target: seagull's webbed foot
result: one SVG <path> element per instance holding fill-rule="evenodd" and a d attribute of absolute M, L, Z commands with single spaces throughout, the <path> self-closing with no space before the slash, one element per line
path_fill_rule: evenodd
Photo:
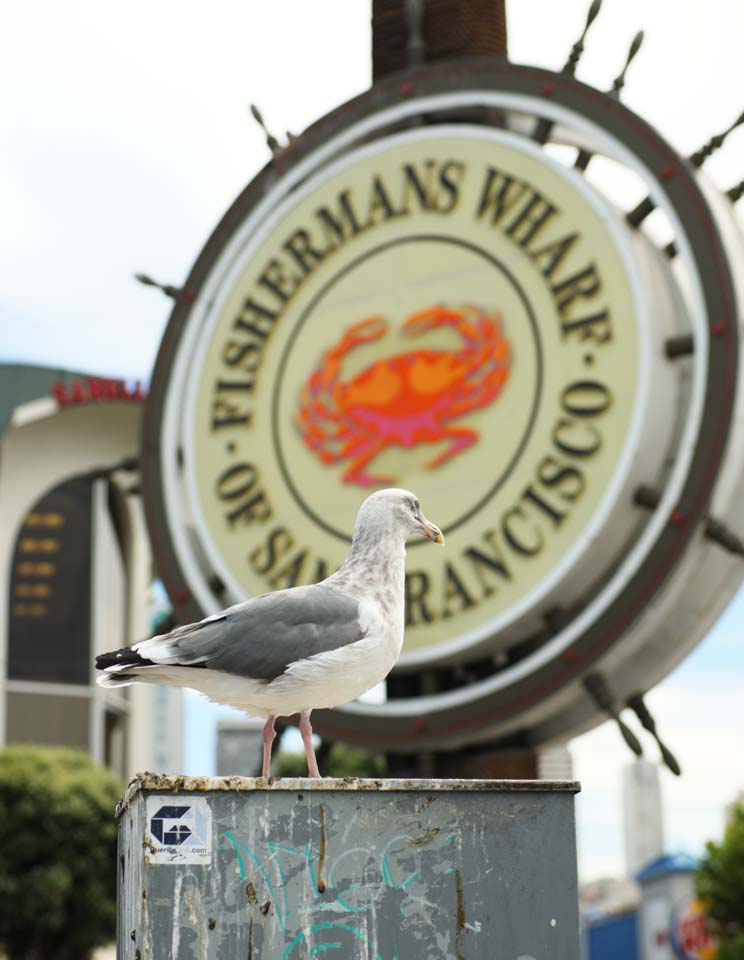
<path fill-rule="evenodd" d="M 262 777 L 266 779 L 270 779 L 270 769 L 272 749 L 273 742 L 276 736 L 274 727 L 275 715 L 269 716 L 263 729 L 263 750 Z"/>
<path fill-rule="evenodd" d="M 308 776 L 311 778 L 320 778 L 312 737 L 312 727 L 310 721 L 310 710 L 305 710 L 300 713 L 300 722 L 299 727 L 306 753 L 308 769 Z"/>

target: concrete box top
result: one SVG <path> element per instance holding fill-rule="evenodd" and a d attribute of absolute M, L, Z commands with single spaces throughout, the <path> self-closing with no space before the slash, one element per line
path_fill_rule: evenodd
<path fill-rule="evenodd" d="M 275 791 L 343 791 L 354 792 L 363 791 L 440 792 L 462 792 L 575 793 L 582 791 L 579 781 L 543 780 L 446 779 L 333 778 L 255 778 L 235 776 L 219 777 L 194 777 L 144 772 L 134 776 L 130 781 L 124 796 L 116 808 L 117 817 L 121 816 L 140 792 L 155 791 L 165 793 L 226 791 L 231 792 Z"/>

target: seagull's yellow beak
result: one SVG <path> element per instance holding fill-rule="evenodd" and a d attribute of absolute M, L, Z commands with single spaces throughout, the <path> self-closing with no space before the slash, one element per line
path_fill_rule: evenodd
<path fill-rule="evenodd" d="M 444 545 L 445 539 L 440 529 L 425 518 L 422 513 L 417 518 L 421 532 L 427 538 L 440 545 Z"/>

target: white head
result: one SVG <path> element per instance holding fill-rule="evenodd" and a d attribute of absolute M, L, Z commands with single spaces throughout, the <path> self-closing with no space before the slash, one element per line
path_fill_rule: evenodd
<path fill-rule="evenodd" d="M 355 541 L 359 534 L 391 535 L 399 537 L 404 542 L 411 533 L 418 532 L 438 544 L 444 544 L 444 538 L 440 529 L 426 519 L 422 513 L 418 499 L 412 492 L 402 489 L 390 488 L 375 492 L 364 501 L 357 516 L 354 534 Z"/>

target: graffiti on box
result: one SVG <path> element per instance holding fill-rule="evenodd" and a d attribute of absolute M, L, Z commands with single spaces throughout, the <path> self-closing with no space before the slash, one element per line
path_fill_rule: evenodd
<path fill-rule="evenodd" d="M 376 949 L 376 911 L 383 917 L 398 917 L 404 939 L 422 940 L 438 947 L 442 956 L 463 957 L 466 940 L 481 933 L 481 921 L 477 919 L 478 899 L 467 905 L 459 862 L 459 837 L 457 831 L 433 825 L 418 836 L 403 833 L 377 834 L 374 841 L 363 839 L 364 830 L 355 830 L 354 818 L 329 839 L 327 835 L 324 806 L 319 806 L 318 840 L 296 847 L 266 839 L 260 846 L 250 845 L 230 831 L 224 831 L 223 849 L 234 853 L 247 908 L 261 918 L 261 927 L 272 916 L 283 934 L 285 945 L 281 960 L 295 960 L 310 950 L 346 949 L 354 956 L 369 956 L 381 960 L 401 960 L 396 947 L 392 956 L 385 956 Z M 443 903 L 452 902 L 455 908 L 451 931 L 444 932 L 439 921 Z"/>

